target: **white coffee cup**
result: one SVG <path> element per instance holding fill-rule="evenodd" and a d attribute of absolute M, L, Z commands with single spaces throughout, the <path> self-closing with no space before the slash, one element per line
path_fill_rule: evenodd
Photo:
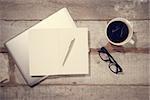
<path fill-rule="evenodd" d="M 116 18 L 115 18 L 110 21 L 109 22 L 106 27 L 105 31 L 106 37 L 109 42 L 114 45 L 119 45 L 117 46 L 123 45 L 127 43 L 129 43 L 133 45 L 134 43 L 133 38 L 132 40 L 133 34 L 133 28 L 131 24 L 128 20 L 124 18 L 118 18 L 120 17 Z M 129 30 L 127 38 L 123 41 L 118 43 L 112 41 L 108 38 L 107 33 L 107 29 L 109 25 L 113 22 L 115 22 L 116 21 L 120 21 L 126 24 L 128 28 L 128 32 Z"/>

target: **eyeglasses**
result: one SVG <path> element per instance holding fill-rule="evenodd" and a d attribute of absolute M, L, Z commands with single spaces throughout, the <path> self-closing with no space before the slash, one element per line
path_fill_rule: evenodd
<path fill-rule="evenodd" d="M 121 67 L 120 66 L 109 53 L 105 47 L 103 47 L 99 49 L 98 52 L 101 59 L 106 62 L 109 62 L 109 68 L 113 73 L 118 74 L 118 73 L 123 71 Z"/>

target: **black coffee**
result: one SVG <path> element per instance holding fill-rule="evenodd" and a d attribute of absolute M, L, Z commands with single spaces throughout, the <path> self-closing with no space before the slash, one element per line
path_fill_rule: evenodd
<path fill-rule="evenodd" d="M 111 23 L 110 23 L 108 27 L 107 28 L 107 35 L 109 39 L 113 42 L 118 43 L 120 43 L 127 39 L 129 32 L 129 30 L 127 26 L 124 22 L 120 21 L 115 21 Z"/>

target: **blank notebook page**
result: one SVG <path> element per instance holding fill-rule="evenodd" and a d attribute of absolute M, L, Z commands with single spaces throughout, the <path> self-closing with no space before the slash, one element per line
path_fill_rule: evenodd
<path fill-rule="evenodd" d="M 60 29 L 38 30 L 34 30 L 29 34 L 30 48 L 29 50 L 30 54 L 30 75 L 33 76 L 52 75 L 61 75 L 80 74 L 89 74 L 89 70 L 88 43 L 88 29 L 86 28 L 78 28 L 74 29 Z M 63 67 L 62 63 L 63 61 L 71 41 L 74 37 L 75 39 L 75 41 L 66 61 Z"/>
<path fill-rule="evenodd" d="M 55 75 L 59 74 L 59 69 L 63 61 L 63 59 L 65 55 L 67 50 L 70 43 L 73 38 L 76 31 L 75 29 L 34 29 L 36 30 L 31 30 L 29 33 L 29 51 L 30 71 L 30 75 L 34 76 L 47 75 Z"/>
<path fill-rule="evenodd" d="M 89 74 L 89 58 L 88 54 L 89 50 L 88 45 L 88 29 L 86 28 L 77 28 L 76 31 L 76 33 L 74 37 L 75 37 L 75 41 L 71 51 L 64 65 L 65 66 L 60 67 L 59 70 L 59 74 L 68 74 L 68 75 L 72 74 L 76 75 L 74 74 Z"/>

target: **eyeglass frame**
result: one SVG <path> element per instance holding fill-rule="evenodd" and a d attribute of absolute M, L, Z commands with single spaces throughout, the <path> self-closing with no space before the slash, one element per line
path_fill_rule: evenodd
<path fill-rule="evenodd" d="M 108 62 L 109 62 L 109 68 L 113 73 L 117 74 L 121 72 L 123 72 L 123 71 L 121 67 L 116 61 L 110 54 L 105 47 L 101 47 L 98 51 L 100 57 L 103 61 Z M 100 54 L 100 53 L 104 53 L 107 54 L 108 58 L 107 60 L 103 59 Z M 116 72 L 111 69 L 111 64 L 114 64 L 116 67 Z"/>

